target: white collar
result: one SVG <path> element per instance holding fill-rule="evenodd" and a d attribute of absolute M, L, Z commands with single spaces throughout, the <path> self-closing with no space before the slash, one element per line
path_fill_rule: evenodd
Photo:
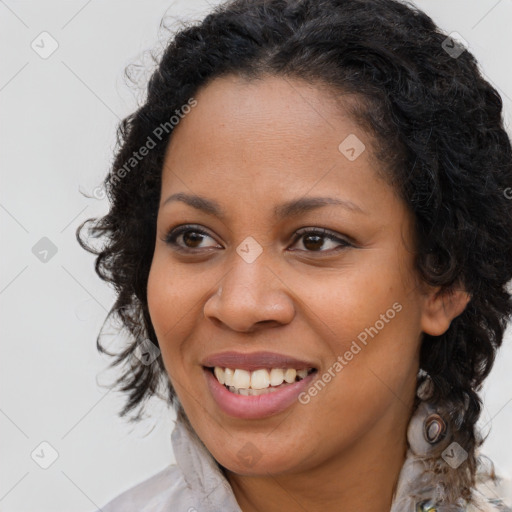
<path fill-rule="evenodd" d="M 479 474 L 482 485 L 475 490 L 476 504 L 468 506 L 463 500 L 452 501 L 444 505 L 434 506 L 434 496 L 444 496 L 445 500 L 452 492 L 446 493 L 447 484 L 452 489 L 458 490 L 457 480 L 463 471 L 447 466 L 448 455 L 452 454 L 448 438 L 436 453 L 444 446 L 445 458 L 437 456 L 434 463 L 424 456 L 433 448 L 426 441 L 423 433 L 425 417 L 432 413 L 432 405 L 422 401 L 411 418 L 408 429 L 408 449 L 405 460 L 400 472 L 397 485 L 390 512 L 418 511 L 423 512 L 465 511 L 470 512 L 512 512 L 512 509 L 506 507 L 496 497 L 494 484 L 488 478 L 488 474 L 481 468 Z M 182 409 L 178 405 L 178 413 L 175 426 L 171 438 L 176 461 L 188 486 L 204 505 L 202 512 L 216 512 L 220 510 L 232 512 L 242 512 L 237 502 L 232 489 L 219 465 L 192 428 Z M 491 492 L 496 498 L 487 497 L 481 492 L 482 488 Z M 441 473 L 436 473 L 439 468 L 443 468 Z M 435 465 L 436 472 L 431 471 Z"/>

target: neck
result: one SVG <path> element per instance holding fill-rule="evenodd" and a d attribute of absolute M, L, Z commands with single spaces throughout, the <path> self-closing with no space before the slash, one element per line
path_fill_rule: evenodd
<path fill-rule="evenodd" d="M 260 476 L 251 476 L 239 475 L 225 469 L 225 473 L 240 507 L 243 512 L 282 512 L 282 510 L 302 510 L 327 512 L 343 510 L 365 510 L 365 512 L 389 512 L 398 480 L 399 474 L 404 462 L 407 448 L 406 435 L 409 418 L 397 425 L 396 417 L 392 414 L 389 418 L 383 417 L 374 428 L 349 448 L 325 461 L 321 465 L 303 472 Z"/>

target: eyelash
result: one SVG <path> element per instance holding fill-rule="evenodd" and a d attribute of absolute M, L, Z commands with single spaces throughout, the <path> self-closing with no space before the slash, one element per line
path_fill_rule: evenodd
<path fill-rule="evenodd" d="M 292 245 L 302 238 L 308 235 L 315 235 L 336 242 L 340 243 L 340 247 L 326 251 L 310 251 L 306 250 L 303 252 L 314 253 L 324 253 L 337 252 L 348 247 L 354 247 L 354 245 L 348 241 L 335 235 L 334 233 L 324 228 L 300 228 L 295 234 Z M 181 235 L 187 232 L 191 232 L 210 237 L 212 236 L 206 231 L 198 226 L 192 225 L 184 225 L 173 229 L 166 235 L 163 241 L 171 246 L 176 250 L 183 253 L 193 253 L 201 250 L 201 248 L 189 248 L 183 247 L 177 243 L 177 238 Z"/>

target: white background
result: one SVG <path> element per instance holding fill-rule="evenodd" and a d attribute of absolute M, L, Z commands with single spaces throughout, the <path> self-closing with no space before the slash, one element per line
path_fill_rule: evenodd
<path fill-rule="evenodd" d="M 173 418 L 161 401 L 153 401 L 150 419 L 133 426 L 116 416 L 123 399 L 105 387 L 116 375 L 106 368 L 109 360 L 96 352 L 95 338 L 114 297 L 113 292 L 94 274 L 93 257 L 78 247 L 74 232 L 83 219 L 107 213 L 107 199 L 86 198 L 101 182 L 111 162 L 117 122 L 136 108 L 139 92 L 130 90 L 122 79 L 125 65 L 143 60 L 143 53 L 160 47 L 170 35 L 159 27 L 162 16 L 199 20 L 210 7 L 205 1 L 49 0 L 44 2 L 7 0 L 0 3 L 0 134 L 1 154 L 0 221 L 2 237 L 0 295 L 2 358 L 0 362 L 0 511 L 83 512 L 94 510 L 127 488 L 157 472 L 174 460 L 170 443 Z M 509 52 L 512 47 L 512 0 L 440 1 L 416 2 L 446 31 L 461 34 L 504 99 L 508 123 L 512 110 L 512 68 Z M 484 389 L 485 409 L 481 423 L 490 433 L 484 448 L 501 474 L 512 478 L 512 451 L 510 437 L 512 422 L 512 341 L 509 333 Z M 44 440 L 60 454 L 55 463 L 45 470 L 37 466 L 30 454 Z M 43 30 L 49 32 L 60 46 L 48 59 L 42 59 L 30 46 Z M 44 264 L 31 251 L 41 237 L 49 237 L 58 252 Z"/>

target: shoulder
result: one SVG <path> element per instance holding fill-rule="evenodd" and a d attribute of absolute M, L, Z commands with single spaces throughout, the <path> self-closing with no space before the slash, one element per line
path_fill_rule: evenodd
<path fill-rule="evenodd" d="M 149 478 L 126 490 L 98 510 L 97 512 L 157 512 L 168 510 L 170 504 L 181 507 L 192 506 L 191 495 L 180 470 L 174 463 Z M 185 512 L 188 508 L 182 508 Z"/>

